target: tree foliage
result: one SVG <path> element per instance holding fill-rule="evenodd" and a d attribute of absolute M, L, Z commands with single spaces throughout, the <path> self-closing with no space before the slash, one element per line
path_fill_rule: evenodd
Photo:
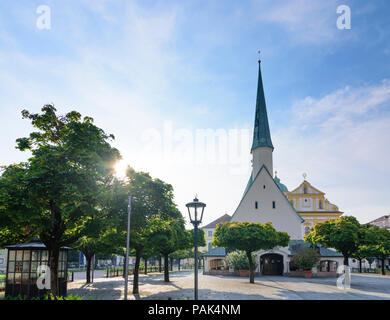
<path fill-rule="evenodd" d="M 317 244 L 326 247 L 334 248 L 344 256 L 344 265 L 348 265 L 348 259 L 354 255 L 358 250 L 364 236 L 364 233 L 360 224 L 356 218 L 351 216 L 343 216 L 335 220 L 329 220 L 315 225 L 312 232 L 305 236 L 305 240 L 313 244 Z"/>
<path fill-rule="evenodd" d="M 267 223 L 263 224 L 259 223 L 239 222 L 227 222 L 218 224 L 214 234 L 212 245 L 227 248 L 245 251 L 249 262 L 250 279 L 250 283 L 254 283 L 254 264 L 251 253 L 260 250 L 269 250 L 277 246 L 281 246 L 283 247 L 288 246 L 290 236 L 285 232 L 279 232 L 275 230 L 271 223 Z"/>
<path fill-rule="evenodd" d="M 33 114 L 24 109 L 22 112 L 23 119 L 29 119 L 36 130 L 27 137 L 17 139 L 17 150 L 31 152 L 31 157 L 25 162 L 4 167 L 0 180 L 0 232 L 3 237 L 3 244 L 16 240 L 13 235 L 7 239 L 6 235 L 16 234 L 19 239 L 38 235 L 48 249 L 49 255 L 49 266 L 51 270 L 51 290 L 54 295 L 58 295 L 58 281 L 57 276 L 59 247 L 73 245 L 84 233 L 90 219 L 96 209 L 97 198 L 106 185 L 111 182 L 115 163 L 120 157 L 119 151 L 109 145 L 114 136 L 108 134 L 93 124 L 93 119 L 89 117 L 82 118 L 80 113 L 72 111 L 63 116 L 56 114 L 56 109 L 51 105 L 44 105 L 41 114 Z"/>

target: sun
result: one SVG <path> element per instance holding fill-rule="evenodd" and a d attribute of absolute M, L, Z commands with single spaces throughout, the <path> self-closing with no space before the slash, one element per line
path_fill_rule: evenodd
<path fill-rule="evenodd" d="M 115 166 L 115 175 L 119 178 L 125 178 L 126 176 L 126 170 L 128 166 L 128 163 L 126 161 L 122 160 L 119 160 Z"/>

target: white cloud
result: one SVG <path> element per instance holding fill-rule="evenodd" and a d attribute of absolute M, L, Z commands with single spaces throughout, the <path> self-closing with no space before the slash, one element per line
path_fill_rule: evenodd
<path fill-rule="evenodd" d="M 302 181 L 301 174 L 307 172 L 309 181 L 326 193 L 330 201 L 336 204 L 348 214 L 356 215 L 362 222 L 373 219 L 389 211 L 378 212 L 377 208 L 389 208 L 388 199 L 389 187 L 387 182 L 390 178 L 390 170 L 388 159 L 390 159 L 390 96 L 390 84 L 387 79 L 378 84 L 355 88 L 349 87 L 337 90 L 321 98 L 308 97 L 295 103 L 291 109 L 292 117 L 292 125 L 288 128 L 281 128 L 273 136 L 275 146 L 274 161 L 282 179 L 291 188 L 295 187 Z"/>
<path fill-rule="evenodd" d="M 322 44 L 325 42 L 334 41 L 336 32 L 340 31 L 336 27 L 337 16 L 336 11 L 338 4 L 336 0 L 319 1 L 317 0 L 286 0 L 276 1 L 264 0 L 255 2 L 255 10 L 257 18 L 262 21 L 266 21 L 280 25 L 283 29 L 287 31 L 292 40 L 299 43 Z"/>

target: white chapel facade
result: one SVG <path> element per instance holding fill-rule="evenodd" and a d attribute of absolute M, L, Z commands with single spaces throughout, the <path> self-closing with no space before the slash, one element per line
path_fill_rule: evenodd
<path fill-rule="evenodd" d="M 274 147 L 272 143 L 267 114 L 261 71 L 261 64 L 259 60 L 258 82 L 253 141 L 251 150 L 252 158 L 252 171 L 242 197 L 230 221 L 261 223 L 271 222 L 275 230 L 286 232 L 290 235 L 290 243 L 288 247 L 276 247 L 272 250 L 256 252 L 258 266 L 256 272 L 260 274 L 289 274 L 289 263 L 293 255 L 300 249 L 308 245 L 303 240 L 305 228 L 308 224 L 296 209 L 293 194 L 290 199 L 290 194 L 277 176 L 273 176 L 273 153 Z M 221 266 L 226 253 L 224 248 L 214 248 L 204 254 L 205 270 L 206 274 L 210 272 L 210 266 L 215 265 Z M 336 266 L 342 262 L 343 256 L 332 250 L 321 247 L 321 260 L 334 262 L 326 265 Z M 326 201 L 323 205 L 329 207 Z M 323 192 L 317 196 L 324 196 Z M 214 263 L 217 259 L 221 263 Z M 295 201 L 300 201 L 298 196 Z M 298 187 L 293 193 L 298 191 Z"/>

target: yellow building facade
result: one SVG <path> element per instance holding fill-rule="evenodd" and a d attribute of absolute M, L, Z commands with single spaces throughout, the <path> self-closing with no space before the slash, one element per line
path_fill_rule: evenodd
<path fill-rule="evenodd" d="M 308 181 L 304 180 L 298 187 L 291 191 L 284 191 L 288 199 L 293 205 L 295 209 L 304 220 L 304 233 L 305 235 L 309 233 L 311 227 L 318 223 L 324 222 L 329 219 L 337 219 L 343 214 L 336 205 L 331 203 L 325 196 L 325 193 L 311 185 Z"/>

